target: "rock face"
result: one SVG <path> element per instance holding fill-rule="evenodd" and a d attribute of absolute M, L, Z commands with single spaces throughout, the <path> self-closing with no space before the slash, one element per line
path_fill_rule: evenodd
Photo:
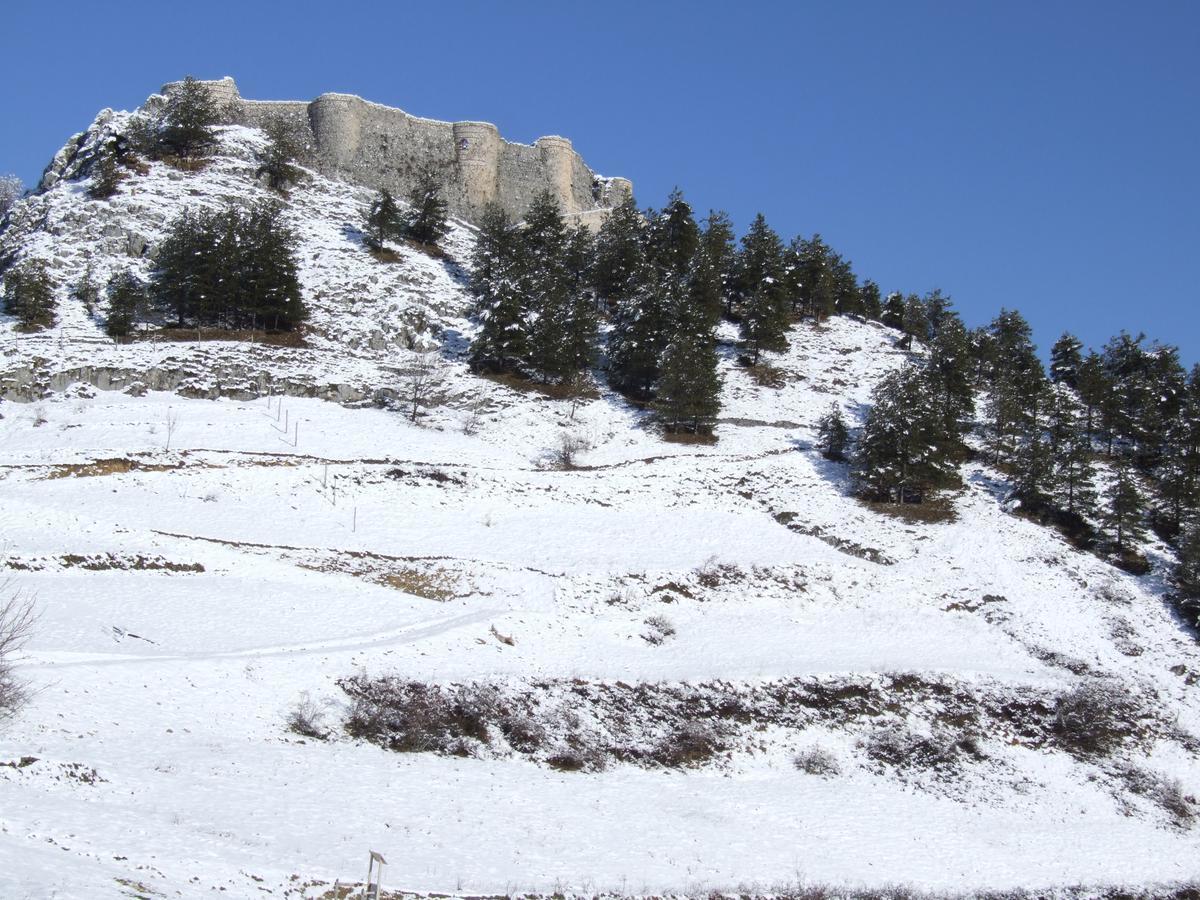
<path fill-rule="evenodd" d="M 566 137 L 541 137 L 532 146 L 504 141 L 495 125 L 479 122 L 450 123 L 415 117 L 399 109 L 372 103 L 354 95 L 327 93 L 310 102 L 249 100 L 242 98 L 232 78 L 202 82 L 234 119 L 259 128 L 271 122 L 285 122 L 306 148 L 304 163 L 327 175 L 374 189 L 386 188 L 401 197 L 410 191 L 419 172 L 430 167 L 440 176 L 452 215 L 475 222 L 488 202 L 499 203 L 515 220 L 523 217 L 535 195 L 548 188 L 570 220 L 596 228 L 612 208 L 633 193 L 628 179 L 601 177 L 589 168 Z M 161 92 L 168 95 L 179 83 L 165 85 Z"/>

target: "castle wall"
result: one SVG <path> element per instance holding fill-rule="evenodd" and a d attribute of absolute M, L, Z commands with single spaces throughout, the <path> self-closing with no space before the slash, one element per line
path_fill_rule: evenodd
<path fill-rule="evenodd" d="M 452 215 L 475 222 L 489 202 L 499 203 L 515 221 L 521 219 L 538 193 L 548 189 L 569 218 L 595 227 L 633 188 L 626 179 L 600 179 L 585 163 L 568 139 L 554 136 L 540 138 L 531 146 L 504 141 L 493 124 L 474 122 L 450 123 L 414 117 L 401 110 L 369 102 L 349 94 L 325 93 L 311 102 L 244 100 L 232 79 L 204 83 L 226 107 L 234 109 L 241 121 L 256 128 L 283 121 L 308 149 L 302 162 L 325 174 L 373 189 L 386 188 L 401 198 L 409 193 L 422 169 L 431 168 L 440 179 Z M 162 92 L 168 93 L 175 85 L 166 85 Z"/>

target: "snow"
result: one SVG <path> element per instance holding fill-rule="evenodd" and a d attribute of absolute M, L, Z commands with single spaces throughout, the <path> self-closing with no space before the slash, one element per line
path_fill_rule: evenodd
<path fill-rule="evenodd" d="M 400 247 L 401 263 L 384 265 L 364 253 L 351 229 L 367 199 L 360 190 L 314 176 L 288 203 L 303 238 L 304 281 L 315 315 L 307 349 L 231 343 L 113 345 L 73 299 L 61 299 L 62 332 L 23 336 L 0 320 L 1 374 L 29 365 L 50 374 L 95 365 L 127 370 L 186 369 L 185 386 L 212 388 L 215 369 L 241 367 L 245 383 L 398 388 L 421 346 L 440 345 L 441 397 L 415 424 L 397 411 L 297 396 L 204 400 L 151 390 L 144 396 L 77 386 L 0 409 L 0 570 L 42 613 L 19 670 L 37 689 L 31 705 L 0 730 L 0 763 L 37 757 L 25 767 L 0 765 L 0 897 L 123 897 L 134 883 L 165 896 L 316 896 L 319 883 L 359 880 L 368 848 L 388 857 L 388 886 L 449 893 L 754 890 L 803 881 L 955 891 L 1090 884 L 1150 885 L 1194 877 L 1198 836 L 1146 801 L 1119 796 L 1110 765 L 982 736 L 988 758 L 948 785 L 879 768 L 864 755 L 861 723 L 766 729 L 718 764 L 680 771 L 618 763 L 599 773 L 559 772 L 512 753 L 469 759 L 395 753 L 341 735 L 322 743 L 287 731 L 287 712 L 308 693 L 337 721 L 348 700 L 335 681 L 359 672 L 445 683 L 726 682 L 752 692 L 773 678 L 857 678 L 879 683 L 907 671 L 979 691 L 1058 693 L 1084 680 L 1056 660 L 1070 658 L 1151 698 L 1181 734 L 1200 735 L 1200 701 L 1178 671 L 1200 673 L 1200 650 L 1169 615 L 1155 576 L 1134 579 L 1002 508 L 993 471 L 969 463 L 949 522 L 906 522 L 850 498 L 845 469 L 814 452 L 817 423 L 835 399 L 859 426 L 874 383 L 908 358 L 885 327 L 839 318 L 794 329 L 790 351 L 766 356 L 785 375 L 781 388 L 761 387 L 736 366 L 725 325 L 723 409 L 716 445 L 664 443 L 643 414 L 602 387 L 578 408 L 470 375 L 462 355 L 473 328 L 457 268 Z M 160 167 L 126 184 L 103 213 L 70 181 L 33 200 L 47 224 L 21 233 L 23 251 L 46 258 L 65 283 L 81 272 L 88 245 L 109 215 L 153 238 L 182 204 L 258 192 L 247 175 L 257 132 L 230 128 L 223 157 L 191 177 Z M 1127 760 L 1200 792 L 1200 764 L 1182 740 L 1160 735 Z M 826 779 L 797 772 L 790 755 L 814 743 L 836 754 L 843 773 Z M 576 471 L 553 469 L 548 454 L 565 432 L 587 439 Z M 648 615 L 666 615 L 678 633 L 657 647 L 640 637 Z M 448 586 L 448 599 L 423 597 L 413 573 Z M 465 263 L 471 230 L 457 226 L 450 252 Z M 463 429 L 477 400 L 484 410 L 474 434 Z M 101 269 L 131 262 L 101 253 Z"/>

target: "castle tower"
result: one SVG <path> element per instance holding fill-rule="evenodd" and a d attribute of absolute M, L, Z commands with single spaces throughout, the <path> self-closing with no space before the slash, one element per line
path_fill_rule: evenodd
<path fill-rule="evenodd" d="M 361 141 L 364 100 L 352 95 L 329 93 L 320 96 L 308 105 L 310 125 L 315 139 L 317 154 L 326 163 L 343 170 L 351 168 L 357 157 Z"/>
<path fill-rule="evenodd" d="M 223 107 L 233 102 L 241 99 L 235 80 L 228 75 L 219 80 L 199 81 L 198 83 L 204 86 L 212 99 L 218 106 Z M 169 96 L 185 82 L 179 81 L 164 84 L 159 93 Z"/>
<path fill-rule="evenodd" d="M 471 122 L 458 122 L 453 125 L 453 138 L 458 179 L 464 203 L 469 209 L 479 212 L 489 203 L 497 199 L 500 159 L 503 143 L 496 126 L 489 123 Z"/>
<path fill-rule="evenodd" d="M 576 156 L 571 141 L 558 135 L 538 138 L 535 145 L 540 152 L 548 188 L 559 204 L 564 215 L 570 216 L 579 212 L 573 188 L 573 173 Z"/>

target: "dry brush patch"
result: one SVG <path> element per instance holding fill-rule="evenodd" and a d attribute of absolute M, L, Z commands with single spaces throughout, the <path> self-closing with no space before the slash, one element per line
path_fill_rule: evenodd
<path fill-rule="evenodd" d="M 765 728 L 801 733 L 812 727 L 846 730 L 857 736 L 861 763 L 868 769 L 923 783 L 952 783 L 988 759 L 988 742 L 1065 753 L 1084 763 L 1101 763 L 1147 745 L 1153 739 L 1174 737 L 1173 725 L 1154 714 L 1147 704 L 1113 684 L 1088 682 L 1061 695 L 1032 688 L 966 686 L 907 672 L 879 677 L 827 679 L 808 677 L 757 683 L 628 683 L 560 679 L 513 684 L 475 682 L 439 685 L 393 677 L 356 676 L 339 682 L 354 706 L 344 725 L 348 734 L 393 750 L 493 757 L 519 754 L 559 769 L 593 771 L 615 762 L 674 769 L 725 763 L 736 752 L 755 752 Z M 798 768 L 829 775 L 837 764 L 826 765 L 816 748 L 796 757 Z"/>

